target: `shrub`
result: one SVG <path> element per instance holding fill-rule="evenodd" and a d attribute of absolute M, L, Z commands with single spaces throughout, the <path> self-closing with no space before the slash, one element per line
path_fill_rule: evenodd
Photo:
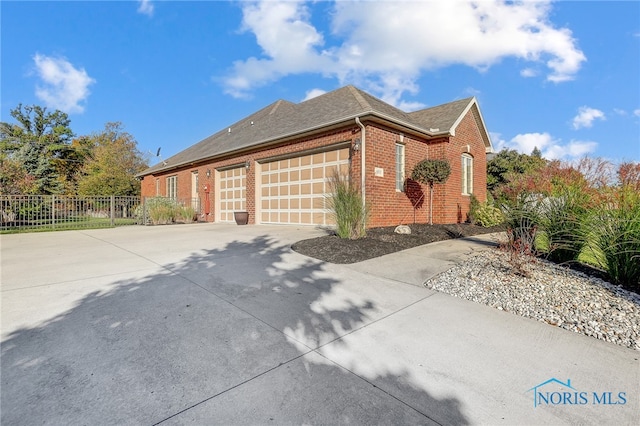
<path fill-rule="evenodd" d="M 366 236 L 366 227 L 369 215 L 369 210 L 367 206 L 362 204 L 362 198 L 359 189 L 351 180 L 348 176 L 340 175 L 336 170 L 333 175 L 329 177 L 328 181 L 329 187 L 329 194 L 327 197 L 327 204 L 332 213 L 337 228 L 336 233 L 340 238 L 357 239 Z"/>
<path fill-rule="evenodd" d="M 473 194 L 471 197 L 470 210 L 469 216 L 472 223 L 485 227 L 490 227 L 498 225 L 504 222 L 504 216 L 501 210 L 488 202 L 480 203 Z"/>
<path fill-rule="evenodd" d="M 476 212 L 480 207 L 481 204 L 473 193 L 470 197 L 469 214 L 469 218 L 471 222 L 475 224 L 475 214 Z"/>
<path fill-rule="evenodd" d="M 532 194 L 523 193 L 516 197 L 514 205 L 503 205 L 503 212 L 507 229 L 507 240 L 503 247 L 509 255 L 509 260 L 512 265 L 515 272 L 520 275 L 529 276 L 525 266 L 531 263 L 536 252 L 535 244 L 540 220 L 539 215 L 539 197 Z"/>
<path fill-rule="evenodd" d="M 144 225 L 145 223 L 144 213 L 145 209 L 143 204 L 138 204 L 134 210 L 133 213 L 134 218 L 136 219 L 136 223 L 139 224 Z"/>

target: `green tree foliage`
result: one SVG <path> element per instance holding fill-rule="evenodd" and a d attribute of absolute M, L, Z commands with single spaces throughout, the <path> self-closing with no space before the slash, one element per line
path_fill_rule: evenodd
<path fill-rule="evenodd" d="M 539 149 L 535 148 L 531 155 L 521 154 L 514 150 L 504 149 L 487 163 L 487 189 L 495 195 L 495 192 L 498 187 L 507 183 L 517 177 L 540 169 L 544 166 L 546 162 L 542 157 Z"/>
<path fill-rule="evenodd" d="M 111 122 L 106 124 L 103 131 L 90 137 L 91 143 L 91 153 L 85 161 L 82 171 L 83 176 L 78 179 L 78 195 L 109 195 L 132 196 L 140 194 L 140 184 L 134 175 L 148 167 L 143 155 L 137 148 L 137 142 L 132 135 L 124 131 L 122 124 L 118 122 Z"/>
<path fill-rule="evenodd" d="M 417 164 L 412 171 L 411 179 L 420 183 L 428 185 L 430 190 L 429 223 L 433 225 L 433 188 L 434 184 L 445 183 L 450 175 L 451 171 L 449 163 L 445 160 L 433 159 L 425 159 Z"/>
<path fill-rule="evenodd" d="M 70 143 L 73 133 L 69 126 L 70 122 L 67 114 L 58 110 L 51 112 L 37 105 L 23 107 L 20 103 L 17 108 L 11 110 L 11 116 L 18 122 L 14 124 L 4 122 L 0 123 L 0 151 L 4 159 L 8 159 L 20 165 L 24 170 L 26 178 L 34 181 L 33 192 L 43 194 L 56 194 L 62 192 L 59 166 L 67 157 L 72 150 Z M 5 175 L 4 167 L 0 180 L 7 181 L 9 177 Z"/>
<path fill-rule="evenodd" d="M 67 195 L 73 195 L 77 194 L 78 181 L 82 176 L 82 172 L 86 161 L 91 158 L 93 147 L 93 139 L 88 136 L 81 136 L 72 140 L 70 149 L 64 158 L 53 160 L 59 172 L 59 177 L 62 187 L 62 192 Z"/>
<path fill-rule="evenodd" d="M 7 156 L 6 154 L 0 152 L 0 194 L 5 195 L 10 195 L 33 194 L 37 193 L 36 183 L 34 178 L 28 174 L 22 164 L 16 160 Z"/>

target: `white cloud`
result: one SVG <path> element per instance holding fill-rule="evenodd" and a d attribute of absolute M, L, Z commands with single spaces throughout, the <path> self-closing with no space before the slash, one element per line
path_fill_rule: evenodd
<path fill-rule="evenodd" d="M 521 69 L 520 75 L 523 77 L 528 78 L 535 77 L 539 74 L 538 73 L 535 69 L 530 68 L 526 68 L 522 70 Z"/>
<path fill-rule="evenodd" d="M 604 120 L 606 119 L 605 114 L 601 111 L 597 109 L 592 108 L 585 106 L 580 107 L 577 115 L 573 118 L 572 125 L 574 129 L 587 128 L 592 127 L 593 121 L 597 119 Z"/>
<path fill-rule="evenodd" d="M 512 149 L 515 149 L 520 152 L 530 154 L 536 146 L 539 150 L 543 151 L 551 146 L 557 145 L 557 141 L 552 138 L 550 134 L 545 132 L 546 133 L 535 133 L 519 134 L 512 138 L 509 144 Z"/>
<path fill-rule="evenodd" d="M 153 16 L 154 10 L 154 6 L 151 0 L 138 0 L 139 6 L 137 10 L 138 13 L 144 14 L 150 17 Z"/>
<path fill-rule="evenodd" d="M 542 133 L 532 133 L 518 134 L 509 141 L 503 140 L 500 133 L 492 133 L 491 137 L 493 141 L 496 152 L 506 148 L 515 150 L 521 153 L 530 154 L 536 147 L 540 150 L 544 158 L 551 160 L 559 159 L 566 160 L 576 159 L 595 151 L 597 147 L 597 143 L 592 141 L 571 141 L 565 144 L 561 140 L 553 138 L 548 132 Z"/>
<path fill-rule="evenodd" d="M 258 44 L 262 48 L 265 58 L 261 59 L 252 57 L 244 61 L 235 61 L 233 74 L 224 80 L 226 92 L 235 97 L 244 97 L 251 89 L 290 74 L 310 72 L 320 72 L 324 69 L 332 68 L 329 58 L 314 48 L 324 44 L 323 36 L 309 23 L 310 16 L 304 3 L 287 1 L 283 2 L 269 1 L 260 2 L 243 2 L 243 17 L 242 30 L 254 33 Z"/>
<path fill-rule="evenodd" d="M 640 117 L 640 109 L 635 109 L 633 112 L 633 113 L 635 116 Z"/>
<path fill-rule="evenodd" d="M 417 80 L 423 72 L 456 64 L 466 65 L 484 71 L 505 58 L 510 57 L 546 66 L 548 81 L 559 82 L 573 79 L 585 58 L 568 28 L 556 28 L 549 20 L 551 8 L 549 1 L 523 2 L 509 2 L 501 0 L 489 0 L 478 2 L 453 0 L 421 2 L 409 1 L 380 2 L 340 1 L 334 3 L 331 18 L 332 40 L 342 40 L 328 47 L 324 37 L 313 24 L 309 9 L 305 3 L 265 1 L 241 3 L 243 12 L 242 30 L 254 33 L 263 53 L 260 58 L 252 57 L 234 63 L 232 73 L 224 80 L 228 94 L 241 97 L 254 88 L 290 74 L 318 73 L 339 79 L 341 84 L 353 83 L 377 94 L 386 101 L 399 106 L 402 95 L 418 93 Z M 532 68 L 521 72 L 527 77 L 534 73 Z"/>
<path fill-rule="evenodd" d="M 627 111 L 618 108 L 614 108 L 614 110 L 613 110 L 615 114 L 621 116 L 625 116 L 627 115 Z"/>
<path fill-rule="evenodd" d="M 326 91 L 322 89 L 316 88 L 309 90 L 305 93 L 305 96 L 303 100 L 304 101 L 317 97 L 325 93 L 326 93 Z"/>
<path fill-rule="evenodd" d="M 559 144 L 550 146 L 542 152 L 542 156 L 548 159 L 576 159 L 585 156 L 585 155 L 595 151 L 598 143 L 590 141 L 572 141 L 565 145 L 559 145 Z"/>
<path fill-rule="evenodd" d="M 413 102 L 398 100 L 399 101 L 390 100 L 390 103 L 394 104 L 395 106 L 403 111 L 410 112 L 420 110 L 426 108 L 427 106 L 426 104 L 419 102 Z"/>
<path fill-rule="evenodd" d="M 492 143 L 494 150 L 496 153 L 506 148 L 509 148 L 507 147 L 507 143 L 503 138 L 502 140 L 502 135 L 501 133 L 493 132 L 490 131 L 489 133 Z"/>
<path fill-rule="evenodd" d="M 64 58 L 49 57 L 41 54 L 35 54 L 34 59 L 37 74 L 43 83 L 36 86 L 36 96 L 46 104 L 46 106 L 58 109 L 68 113 L 82 113 L 84 110 L 84 106 L 80 104 L 86 100 L 90 94 L 89 86 L 96 81 L 89 76 L 83 68 L 77 69 L 68 61 Z"/>

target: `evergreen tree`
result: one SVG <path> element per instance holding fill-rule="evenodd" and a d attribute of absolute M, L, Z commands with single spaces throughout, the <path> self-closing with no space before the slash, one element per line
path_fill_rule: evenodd
<path fill-rule="evenodd" d="M 33 192 L 41 194 L 56 194 L 62 192 L 62 187 L 58 168 L 61 161 L 65 159 L 72 150 L 70 143 L 73 133 L 69 126 L 70 122 L 68 115 L 61 111 L 47 112 L 46 108 L 35 105 L 23 107 L 20 103 L 17 108 L 10 111 L 11 115 L 17 122 L 15 124 L 0 122 L 0 153 L 4 159 L 13 161 L 23 167 L 26 178 L 33 180 Z M 7 180 L 8 176 L 0 176 L 0 179 Z M 5 173 L 4 167 L 1 173 Z"/>

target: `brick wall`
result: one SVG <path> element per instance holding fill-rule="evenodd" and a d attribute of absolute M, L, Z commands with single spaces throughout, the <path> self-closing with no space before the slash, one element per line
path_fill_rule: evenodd
<path fill-rule="evenodd" d="M 405 147 L 405 176 L 410 177 L 414 165 L 425 158 L 448 159 L 452 172 L 446 184 L 435 185 L 433 207 L 434 223 L 459 223 L 467 220 L 470 196 L 462 194 L 461 174 L 462 170 L 461 155 L 467 151 L 473 158 L 473 183 L 475 196 L 481 201 L 486 200 L 486 158 L 484 144 L 472 113 L 470 111 L 457 127 L 455 136 L 429 140 L 416 138 L 371 122 L 364 122 L 366 129 L 366 197 L 371 210 L 370 227 L 428 222 L 429 191 L 427 186 L 414 184 L 407 187 L 405 191 L 397 191 L 395 187 L 396 166 L 395 161 L 395 143 L 402 143 Z M 156 196 L 156 178 L 159 178 L 159 195 L 166 196 L 166 177 L 177 175 L 177 196 L 181 199 L 191 199 L 191 173 L 197 170 L 199 174 L 199 185 L 198 192 L 203 204 L 205 199 L 202 188 L 207 183 L 210 188 L 210 214 L 205 219 L 212 222 L 215 217 L 215 169 L 242 164 L 249 160 L 251 166 L 247 172 L 246 201 L 250 224 L 256 222 L 256 213 L 256 161 L 277 156 L 303 152 L 360 138 L 360 128 L 355 123 L 342 128 L 311 137 L 295 140 L 276 146 L 243 154 L 238 156 L 211 161 L 154 175 L 145 176 L 141 184 L 143 196 Z M 351 176 L 357 183 L 361 181 L 361 151 L 352 151 L 351 164 Z M 211 178 L 206 177 L 206 170 L 211 170 Z M 375 175 L 376 168 L 382 171 L 381 175 Z"/>
<path fill-rule="evenodd" d="M 371 226 L 388 226 L 412 223 L 427 223 L 429 216 L 429 187 L 409 181 L 405 188 L 405 192 L 395 190 L 395 144 L 400 143 L 405 144 L 405 174 L 408 179 L 415 165 L 426 158 L 448 160 L 451 167 L 451 174 L 446 183 L 434 186 L 433 222 L 443 224 L 464 222 L 468 220 L 470 196 L 462 194 L 462 153 L 468 153 L 473 159 L 473 194 L 481 201 L 486 200 L 486 157 L 484 143 L 472 112 L 469 112 L 457 127 L 455 136 L 439 138 L 434 140 L 418 139 L 405 135 L 401 136 L 398 131 L 371 124 L 367 125 L 366 149 L 367 167 L 367 197 L 371 210 Z M 375 176 L 375 168 L 382 169 L 383 176 Z"/>
<path fill-rule="evenodd" d="M 434 158 L 445 158 L 449 161 L 451 168 L 451 175 L 445 184 L 437 185 L 434 194 L 434 219 L 441 223 L 458 223 L 467 221 L 471 196 L 462 194 L 462 154 L 467 152 L 473 159 L 473 193 L 479 201 L 486 201 L 486 158 L 485 147 L 478 127 L 472 113 L 470 111 L 457 127 L 455 136 L 449 137 L 447 142 L 434 144 Z"/>
<path fill-rule="evenodd" d="M 202 203 L 206 202 L 203 188 L 205 184 L 209 185 L 210 191 L 209 195 L 210 213 L 204 220 L 213 221 L 216 216 L 215 188 L 215 169 L 236 165 L 242 165 L 249 160 L 250 166 L 246 175 L 246 207 L 249 214 L 249 223 L 255 223 L 256 215 L 256 172 L 257 168 L 255 162 L 273 157 L 307 151 L 352 140 L 357 126 L 354 124 L 341 129 L 335 130 L 311 137 L 295 140 L 273 147 L 246 153 L 238 156 L 225 158 L 201 163 L 190 167 L 184 167 L 169 171 L 165 171 L 156 175 L 145 176 L 141 184 L 142 196 L 155 196 L 155 179 L 159 178 L 160 188 L 159 195 L 166 196 L 166 177 L 177 176 L 177 199 L 191 199 L 191 173 L 197 170 L 199 175 L 199 184 L 198 193 Z M 207 169 L 211 171 L 211 176 L 207 179 L 206 174 Z M 359 173 L 359 164 L 352 173 Z"/>
<path fill-rule="evenodd" d="M 366 128 L 366 159 L 367 163 L 366 192 L 371 214 L 370 221 L 370 226 L 387 226 L 411 223 L 415 221 L 419 223 L 425 221 L 425 195 L 422 188 L 412 188 L 408 191 L 396 191 L 396 142 L 405 146 L 405 176 L 409 177 L 414 166 L 428 155 L 428 147 L 427 142 L 378 125 L 368 124 Z M 375 175 L 377 167 L 379 174 Z"/>

